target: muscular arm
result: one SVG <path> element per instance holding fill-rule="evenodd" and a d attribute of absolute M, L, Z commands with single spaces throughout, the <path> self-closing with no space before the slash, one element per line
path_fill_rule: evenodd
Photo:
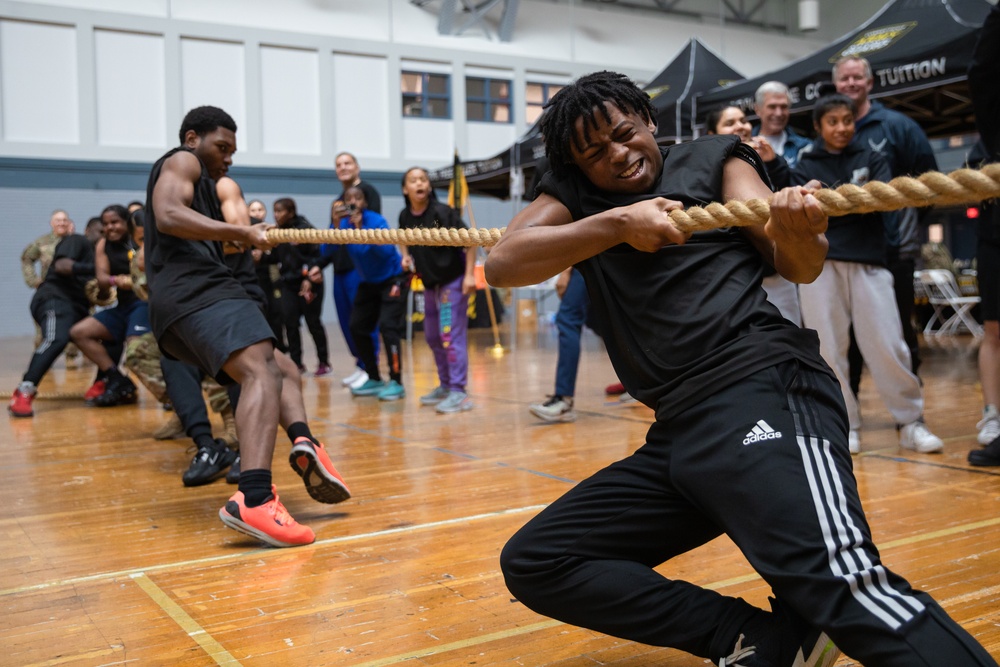
<path fill-rule="evenodd" d="M 226 223 L 233 225 L 250 226 L 251 222 L 249 212 L 245 202 L 241 188 L 232 178 L 224 177 L 217 180 L 216 191 L 220 201 L 222 213 Z"/>
<path fill-rule="evenodd" d="M 765 225 L 741 228 L 765 258 L 784 277 L 792 282 L 809 283 L 816 279 L 822 270 L 828 247 L 825 235 L 828 220 L 817 201 L 805 187 L 784 188 L 773 195 L 771 203 L 771 217 Z M 723 195 L 726 201 L 736 199 L 767 198 L 771 193 L 751 165 L 738 158 L 730 158 L 724 167 L 723 182 Z"/>
<path fill-rule="evenodd" d="M 493 286 L 512 287 L 535 284 L 551 277 L 581 261 L 624 242 L 642 251 L 651 252 L 671 243 L 683 243 L 688 237 L 674 227 L 667 214 L 671 210 L 682 207 L 679 202 L 658 198 L 608 210 L 573 222 L 570 211 L 554 197 L 543 193 L 514 217 L 500 240 L 489 253 L 485 267 L 487 281 Z"/>
<path fill-rule="evenodd" d="M 262 233 L 254 234 L 253 227 L 230 224 L 214 220 L 197 212 L 192 208 L 195 186 L 201 176 L 201 162 L 191 153 L 181 151 L 173 155 L 163 163 L 162 170 L 153 191 L 152 204 L 158 230 L 177 237 L 192 240 L 211 240 L 239 242 L 258 246 Z"/>

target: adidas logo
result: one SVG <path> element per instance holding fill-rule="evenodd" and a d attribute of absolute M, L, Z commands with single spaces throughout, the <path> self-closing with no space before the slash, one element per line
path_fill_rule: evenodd
<path fill-rule="evenodd" d="M 782 433 L 773 429 L 763 420 L 759 420 L 753 428 L 745 437 L 743 441 L 743 445 L 747 445 L 767 440 L 781 439 Z"/>

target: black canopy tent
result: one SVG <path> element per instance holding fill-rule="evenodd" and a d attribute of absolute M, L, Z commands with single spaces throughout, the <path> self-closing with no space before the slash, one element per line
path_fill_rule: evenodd
<path fill-rule="evenodd" d="M 874 84 L 870 95 L 917 120 L 930 137 L 974 132 L 974 121 L 966 81 L 966 73 L 977 33 L 991 5 L 985 0 L 890 0 L 880 11 L 858 28 L 818 51 L 777 70 L 724 87 L 708 91 L 696 97 L 696 127 L 702 127 L 706 114 L 713 108 L 734 104 L 752 113 L 755 91 L 763 82 L 776 80 L 789 85 L 793 125 L 811 132 L 811 120 L 804 114 L 796 117 L 795 113 L 811 109 L 819 95 L 819 84 L 832 81 L 832 64 L 841 56 L 854 55 L 866 58 L 872 66 Z"/>
<path fill-rule="evenodd" d="M 657 111 L 657 140 L 661 143 L 672 143 L 691 138 L 691 101 L 696 93 L 743 77 L 723 61 L 696 38 L 692 38 L 671 62 L 643 88 L 650 96 Z M 536 164 L 544 156 L 544 147 L 537 122 L 514 145 L 490 158 L 462 163 L 470 192 L 494 196 L 505 199 L 510 197 L 510 176 L 513 169 L 521 169 L 525 182 L 530 182 Z M 449 165 L 430 173 L 431 183 L 437 188 L 447 188 L 453 174 L 453 166 Z"/>

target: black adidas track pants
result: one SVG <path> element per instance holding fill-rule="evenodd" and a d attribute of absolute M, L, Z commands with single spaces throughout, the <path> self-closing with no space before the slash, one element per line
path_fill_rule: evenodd
<path fill-rule="evenodd" d="M 724 533 L 731 537 L 781 601 L 813 625 L 826 631 L 845 653 L 869 667 L 959 667 L 997 663 L 926 594 L 912 590 L 908 583 L 882 565 L 860 505 L 847 444 L 847 421 L 839 384 L 830 376 L 787 361 L 731 385 L 667 423 L 653 424 L 641 449 L 577 485 L 522 528 L 505 546 L 500 562 L 510 591 L 530 609 L 565 622 L 651 645 L 670 646 L 715 660 L 730 653 L 744 623 L 758 612 L 744 601 L 659 575 L 653 568 Z"/>

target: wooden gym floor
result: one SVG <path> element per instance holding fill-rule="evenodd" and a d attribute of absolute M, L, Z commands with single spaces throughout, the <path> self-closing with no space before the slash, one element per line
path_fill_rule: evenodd
<path fill-rule="evenodd" d="M 528 413 L 528 405 L 552 391 L 556 352 L 554 330 L 544 324 L 538 333 L 523 332 L 516 350 L 496 358 L 489 331 L 472 332 L 469 389 L 477 408 L 445 417 L 416 401 L 436 384 L 433 361 L 419 333 L 407 355 L 404 379 L 409 396 L 394 404 L 351 398 L 338 381 L 349 369 L 339 331 L 329 329 L 335 376 L 303 380 L 312 424 L 354 492 L 354 499 L 334 507 L 311 502 L 286 460 L 288 440 L 280 434 L 273 470 L 283 501 L 295 517 L 317 530 L 316 544 L 294 549 L 270 549 L 223 527 L 216 514 L 234 489 L 223 482 L 186 490 L 179 479 L 190 459 L 185 440 L 157 442 L 148 435 L 168 417 L 145 392 L 137 406 L 106 409 L 85 408 L 80 400 L 37 400 L 34 419 L 0 418 L 0 438 L 6 482 L 0 488 L 0 665 L 336 665 L 346 667 L 496 665 L 550 666 L 695 667 L 707 662 L 677 651 L 634 644 L 539 617 L 511 599 L 498 572 L 497 557 L 506 539 L 530 517 L 581 479 L 640 445 L 652 414 L 647 408 L 605 399 L 602 388 L 615 379 L 601 344 L 587 333 L 577 389 L 578 422 L 543 426 Z M 971 469 L 966 463 L 981 405 L 974 339 L 961 337 L 924 345 L 927 422 L 947 443 L 943 455 L 920 455 L 898 450 L 891 420 L 867 377 L 863 386 L 864 452 L 855 461 L 862 497 L 885 563 L 931 594 L 995 656 L 1000 657 L 1000 469 Z M 662 572 L 765 606 L 768 589 L 725 537 L 662 566 Z M 29 360 L 30 338 L 0 340 L 0 389 L 13 390 Z M 60 359 L 40 390 L 83 392 L 93 377 L 93 366 L 67 370 Z M 857 664 L 843 657 L 838 666 Z"/>

